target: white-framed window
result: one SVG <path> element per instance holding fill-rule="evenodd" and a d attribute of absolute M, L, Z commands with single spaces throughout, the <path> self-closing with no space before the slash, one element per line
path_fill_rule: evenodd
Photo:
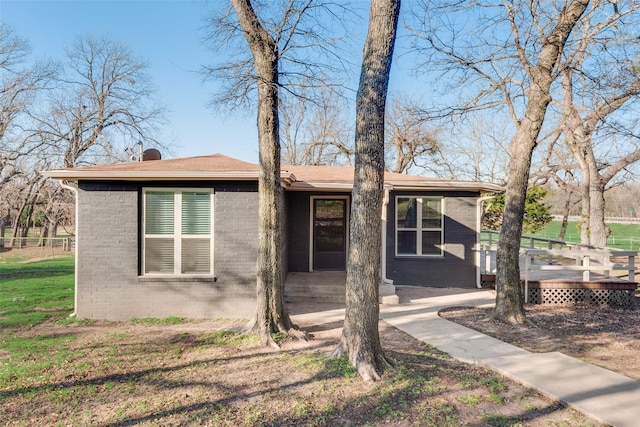
<path fill-rule="evenodd" d="M 213 191 L 209 189 L 178 189 L 148 188 L 143 190 L 143 275 L 209 275 L 213 274 Z"/>
<path fill-rule="evenodd" d="M 443 201 L 442 197 L 396 196 L 396 256 L 441 256 L 443 252 Z"/>

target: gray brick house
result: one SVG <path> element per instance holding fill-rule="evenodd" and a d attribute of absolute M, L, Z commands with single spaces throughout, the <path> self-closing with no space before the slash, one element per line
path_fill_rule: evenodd
<path fill-rule="evenodd" d="M 77 183 L 76 212 L 76 313 L 79 318 L 122 320 L 137 317 L 177 316 L 190 318 L 249 317 L 255 306 L 255 275 L 258 237 L 257 218 L 258 165 L 216 154 L 202 157 L 149 161 L 48 171 L 46 176 Z M 481 192 L 500 191 L 499 187 L 489 184 L 436 179 L 386 172 L 383 217 L 383 295 L 388 295 L 392 285 L 474 287 L 478 284 L 479 261 L 474 249 L 479 237 L 480 210 L 478 201 Z M 289 274 L 344 270 L 346 265 L 350 201 L 354 168 L 323 166 L 283 166 L 281 178 L 285 197 L 285 271 Z"/>

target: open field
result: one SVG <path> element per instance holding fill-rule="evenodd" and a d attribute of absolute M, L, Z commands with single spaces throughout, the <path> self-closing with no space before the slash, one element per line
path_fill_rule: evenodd
<path fill-rule="evenodd" d="M 312 324 L 300 325 L 315 336 L 308 342 L 281 341 L 282 351 L 267 350 L 258 346 L 254 337 L 240 334 L 237 330 L 244 322 L 225 319 L 189 322 L 178 318 L 156 319 L 138 319 L 128 322 L 94 322 L 69 320 L 73 297 L 73 259 L 68 256 L 31 262 L 15 252 L 0 254 L 0 417 L 5 425 L 116 426 L 136 425 L 289 426 L 414 426 L 585 426 L 598 424 L 577 412 L 489 371 L 460 363 L 382 322 L 380 326 L 383 344 L 388 354 L 398 361 L 395 369 L 386 372 L 382 382 L 364 383 L 345 360 L 326 358 L 339 339 L 341 325 L 330 325 L 322 329 Z"/>
<path fill-rule="evenodd" d="M 608 246 L 621 249 L 634 250 L 640 250 L 640 224 L 620 224 L 613 223 L 607 224 L 612 231 L 608 241 Z M 551 221 L 543 230 L 533 235 L 551 239 L 557 239 L 560 229 L 561 222 L 557 221 Z M 578 221 L 569 222 L 564 240 L 571 242 L 580 242 L 580 230 Z"/>

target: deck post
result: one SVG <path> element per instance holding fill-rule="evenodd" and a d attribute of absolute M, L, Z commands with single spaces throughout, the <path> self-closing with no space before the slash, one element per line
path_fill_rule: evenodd
<path fill-rule="evenodd" d="M 628 276 L 628 280 L 631 282 L 635 282 L 635 256 L 630 254 L 629 259 L 629 264 L 628 269 L 629 267 Z"/>
<path fill-rule="evenodd" d="M 526 305 L 528 302 L 528 282 L 529 274 L 530 256 L 529 251 L 525 251 L 525 273 L 524 294 L 524 301 Z"/>
<path fill-rule="evenodd" d="M 487 274 L 492 272 L 491 261 L 491 246 L 488 247 L 483 249 L 484 261 L 484 272 Z"/>
<path fill-rule="evenodd" d="M 603 273 L 606 277 L 610 276 L 611 271 L 610 270 L 612 266 L 611 259 L 612 254 L 608 250 L 607 255 L 603 256 L 602 262 L 605 269 Z"/>
<path fill-rule="evenodd" d="M 583 271 L 583 280 L 586 281 L 590 281 L 591 279 L 591 272 L 589 268 L 590 266 L 590 258 L 587 254 L 587 256 L 583 256 L 582 261 L 582 266 L 587 268 Z"/>

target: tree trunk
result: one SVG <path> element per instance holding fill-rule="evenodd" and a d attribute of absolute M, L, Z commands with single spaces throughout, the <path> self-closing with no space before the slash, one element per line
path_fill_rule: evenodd
<path fill-rule="evenodd" d="M 519 254 L 522 231 L 525 202 L 532 154 L 541 125 L 546 105 L 541 99 L 526 117 L 536 117 L 536 121 L 526 121 L 519 129 L 510 146 L 509 176 L 505 196 L 505 207 L 497 251 L 496 280 L 496 304 L 494 316 L 503 321 L 515 324 L 523 323 L 525 319 L 524 302 L 520 284 Z"/>
<path fill-rule="evenodd" d="M 597 162 L 593 152 L 590 133 L 585 132 L 581 124 L 571 132 L 571 137 L 568 138 L 574 155 L 580 166 L 582 181 L 580 185 L 581 199 L 581 243 L 605 248 L 610 231 L 605 222 L 605 206 L 604 193 L 606 184 L 600 175 Z"/>
<path fill-rule="evenodd" d="M 257 308 L 255 317 L 247 326 L 247 330 L 258 332 L 263 345 L 278 347 L 271 334 L 276 333 L 294 334 L 300 338 L 304 337 L 291 322 L 284 303 L 282 222 L 282 189 L 280 181 L 280 152 L 278 106 L 278 48 L 274 40 L 261 25 L 249 0 L 231 0 L 253 56 L 255 68 L 258 76 L 258 107 L 257 120 L 259 144 L 259 233 L 257 271 Z"/>
<path fill-rule="evenodd" d="M 25 221 L 22 226 L 22 236 L 25 240 L 24 241 L 26 247 L 26 243 L 30 229 L 33 224 L 33 215 L 35 211 L 35 205 L 37 202 L 37 196 L 34 195 L 34 197 L 27 208 L 27 217 Z"/>
<path fill-rule="evenodd" d="M 571 32 L 589 4 L 589 0 L 575 0 L 566 5 L 558 17 L 557 24 L 544 39 L 535 65 L 527 70 L 531 81 L 527 93 L 527 104 L 523 118 L 519 121 L 516 134 L 510 143 L 509 150 L 510 157 L 503 223 L 498 244 L 496 278 L 496 304 L 494 316 L 500 320 L 510 323 L 523 323 L 525 319 L 523 300 L 520 283 L 519 254 L 525 203 L 532 153 L 542 126 L 547 108 L 551 100 L 550 87 L 554 79 L 553 74 L 561 55 L 562 50 Z M 527 55 L 522 50 L 521 55 Z"/>
<path fill-rule="evenodd" d="M 0 249 L 4 248 L 5 247 L 4 243 L 4 239 L 5 237 L 7 224 L 10 219 L 9 215 L 5 218 L 0 220 Z"/>
<path fill-rule="evenodd" d="M 570 190 L 565 193 L 567 194 L 563 211 L 562 221 L 557 239 L 561 241 L 564 241 L 566 233 L 568 226 L 569 218 L 571 210 L 572 203 L 571 198 L 573 194 L 573 190 Z M 562 249 L 561 245 L 560 243 L 558 249 Z"/>
<path fill-rule="evenodd" d="M 599 175 L 591 178 L 591 185 L 589 193 L 590 202 L 589 209 L 589 220 L 590 244 L 597 247 L 606 247 L 608 238 L 611 231 L 605 222 L 605 200 L 604 196 L 605 186 Z M 596 175 L 598 174 L 596 170 Z"/>
<path fill-rule="evenodd" d="M 37 247 L 44 247 L 45 245 L 45 239 L 48 235 L 48 226 L 46 222 L 40 225 L 40 234 L 39 239 L 37 245 Z"/>
<path fill-rule="evenodd" d="M 379 286 L 381 279 L 381 217 L 383 190 L 384 156 L 384 118 L 387 89 L 400 6 L 400 0 L 372 0 L 370 8 L 369 28 L 364 50 L 362 67 L 356 105 L 355 170 L 350 227 L 350 242 L 347 269 L 346 292 L 346 312 L 341 341 L 334 352 L 334 356 L 348 355 L 349 361 L 365 380 L 379 380 L 385 367 L 390 365 L 384 353 L 380 342 L 378 326 L 379 320 Z"/>
<path fill-rule="evenodd" d="M 589 245 L 590 243 L 590 223 L 589 219 L 590 203 L 589 191 L 590 187 L 590 174 L 587 167 L 581 165 L 582 181 L 580 184 L 581 200 L 580 232 L 580 239 L 582 244 Z"/>
<path fill-rule="evenodd" d="M 15 247 L 16 238 L 20 237 L 19 236 L 19 231 L 21 223 L 21 219 L 24 211 L 27 205 L 27 200 L 24 200 L 19 208 L 16 212 L 13 225 L 12 233 L 12 237 L 9 244 L 10 247 Z"/>

